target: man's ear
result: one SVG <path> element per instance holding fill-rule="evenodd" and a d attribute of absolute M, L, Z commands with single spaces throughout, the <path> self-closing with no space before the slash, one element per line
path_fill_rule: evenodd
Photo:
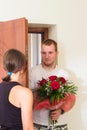
<path fill-rule="evenodd" d="M 57 56 L 59 53 L 59 51 L 57 51 Z"/>

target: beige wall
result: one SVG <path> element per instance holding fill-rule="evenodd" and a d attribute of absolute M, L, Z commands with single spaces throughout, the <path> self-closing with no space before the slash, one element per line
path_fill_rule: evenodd
<path fill-rule="evenodd" d="M 71 77 L 79 87 L 79 89 L 77 97 L 77 101 L 75 106 L 68 114 L 69 126 L 69 130 L 87 130 L 87 122 L 86 124 L 87 118 L 87 69 L 87 35 L 87 0 L 0 0 L 0 21 L 5 21 L 22 17 L 26 17 L 29 21 L 31 23 L 51 24 L 56 25 L 50 30 L 54 30 L 51 32 L 50 36 L 58 41 L 59 48 L 59 52 L 58 63 L 60 67 L 62 67 L 68 71 L 71 75 Z"/>

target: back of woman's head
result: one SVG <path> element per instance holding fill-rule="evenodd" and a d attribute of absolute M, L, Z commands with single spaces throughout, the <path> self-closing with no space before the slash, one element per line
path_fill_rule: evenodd
<path fill-rule="evenodd" d="M 23 53 L 16 49 L 9 49 L 11 50 L 7 50 L 5 53 L 3 57 L 3 64 L 4 68 L 8 73 L 8 75 L 4 78 L 3 79 L 4 81 L 8 81 L 11 79 L 9 79 L 11 75 L 9 74 L 14 73 L 15 73 L 23 69 L 24 70 L 26 66 L 26 59 Z M 6 80 L 6 78 L 7 76 L 9 80 Z"/>

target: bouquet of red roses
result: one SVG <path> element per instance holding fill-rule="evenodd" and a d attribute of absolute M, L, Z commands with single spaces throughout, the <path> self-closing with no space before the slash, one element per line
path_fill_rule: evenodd
<path fill-rule="evenodd" d="M 57 106 L 55 107 L 60 108 L 63 104 L 64 100 L 66 97 L 66 95 L 72 94 L 76 94 L 77 88 L 73 83 L 66 80 L 65 79 L 64 77 L 58 77 L 54 75 L 47 78 L 48 79 L 42 78 L 42 80 L 38 81 L 36 91 L 35 89 L 34 98 L 34 110 L 43 109 L 48 109 L 52 107 L 53 106 Z"/>

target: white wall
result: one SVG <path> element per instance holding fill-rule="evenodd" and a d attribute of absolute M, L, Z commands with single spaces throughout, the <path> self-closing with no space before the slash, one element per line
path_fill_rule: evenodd
<path fill-rule="evenodd" d="M 60 53 L 58 58 L 59 66 L 65 68 L 70 73 L 72 78 L 79 87 L 79 89 L 77 97 L 77 101 L 74 108 L 68 113 L 69 119 L 69 130 L 87 130 L 87 122 L 86 124 L 87 118 L 87 99 L 86 101 L 87 95 L 87 67 L 87 50 L 86 52 L 87 44 L 87 0 L 0 0 L 0 21 L 5 21 L 22 17 L 26 17 L 29 21 L 31 23 L 53 24 L 54 24 L 56 29 L 56 34 L 54 33 L 53 32 L 52 37 L 56 39 L 58 41 L 59 49 Z"/>

